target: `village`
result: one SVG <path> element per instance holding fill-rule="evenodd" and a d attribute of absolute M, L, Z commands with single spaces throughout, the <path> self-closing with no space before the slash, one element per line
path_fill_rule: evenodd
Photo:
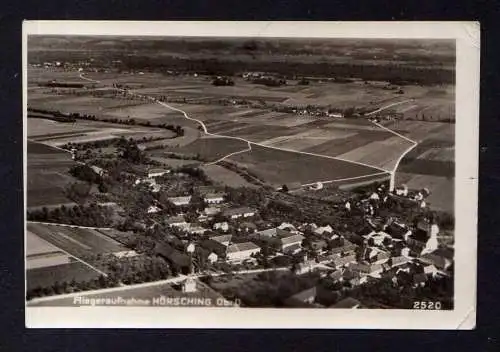
<path fill-rule="evenodd" d="M 287 273 L 280 279 L 289 280 L 291 276 L 305 279 L 315 285 L 279 299 L 284 306 L 322 306 L 318 291 L 325 290 L 324 283 L 329 282 L 331 286 L 326 300 L 331 308 L 356 308 L 373 306 L 373 302 L 366 304 L 360 296 L 352 297 L 349 292 L 388 281 L 396 291 L 407 287 L 423 289 L 453 275 L 453 244 L 442 244 L 439 222 L 425 206 L 425 199 L 430 191 L 409 192 L 405 184 L 390 192 L 385 182 L 330 205 L 338 217 L 331 224 L 325 219 L 321 223 L 307 222 L 307 215 L 300 216 L 281 199 L 293 198 L 300 211 L 300 195 L 296 195 L 284 185 L 280 190 L 246 189 L 233 189 L 214 184 L 205 178 L 199 169 L 183 168 L 179 169 L 150 165 L 151 161 L 146 161 L 118 174 L 97 165 L 106 165 L 93 153 L 78 153 L 72 148 L 73 158 L 85 163 L 83 168 L 94 174 L 94 181 L 112 190 L 114 182 L 122 182 L 120 189 L 130 189 L 126 194 L 111 196 L 112 192 L 100 194 L 102 204 L 113 205 L 122 218 L 117 228 L 133 235 L 136 239 L 124 244 L 135 249 L 126 253 L 128 257 L 139 256 L 141 252 L 148 252 L 169 264 L 172 275 L 186 276 L 182 288 L 188 292 L 196 291 L 197 286 L 210 284 L 212 280 L 239 275 L 274 272 Z M 395 208 L 402 205 L 418 214 L 411 223 L 403 217 L 398 217 Z M 157 234 L 147 250 L 137 244 L 137 238 L 150 239 L 152 233 Z M 128 206 L 125 199 L 131 197 L 140 198 L 142 203 Z M 319 184 L 308 189 L 312 193 L 326 188 Z M 231 300 L 241 300 L 245 305 L 245 299 L 229 294 Z M 93 157 L 92 164 L 87 164 L 89 155 Z M 379 302 L 377 307 L 388 307 Z"/>

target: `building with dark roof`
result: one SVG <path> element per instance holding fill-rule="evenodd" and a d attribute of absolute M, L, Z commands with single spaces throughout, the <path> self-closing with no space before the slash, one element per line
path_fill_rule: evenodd
<path fill-rule="evenodd" d="M 174 269 L 184 274 L 188 274 L 191 270 L 191 261 L 189 256 L 180 251 L 165 243 L 160 243 L 156 245 L 155 250 L 156 255 L 160 256 L 170 263 Z"/>

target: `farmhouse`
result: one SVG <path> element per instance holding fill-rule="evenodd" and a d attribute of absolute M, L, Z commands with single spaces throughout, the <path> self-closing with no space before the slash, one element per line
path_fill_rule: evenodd
<path fill-rule="evenodd" d="M 302 248 L 302 241 L 303 241 L 305 237 L 299 234 L 296 234 L 289 233 L 282 235 L 282 236 L 279 241 L 280 250 L 285 253 L 292 253 L 296 252 Z"/>
<path fill-rule="evenodd" d="M 219 208 L 215 207 L 206 207 L 203 211 L 204 214 L 209 217 L 213 216 L 221 212 L 221 210 Z"/>
<path fill-rule="evenodd" d="M 188 224 L 188 225 L 185 229 L 185 231 L 191 234 L 196 234 L 201 235 L 203 234 L 208 230 L 204 228 L 203 227 L 190 224 Z"/>
<path fill-rule="evenodd" d="M 167 199 L 174 204 L 176 206 L 185 206 L 189 204 L 191 200 L 191 196 L 183 196 L 179 197 L 171 197 Z"/>
<path fill-rule="evenodd" d="M 284 222 L 276 228 L 282 230 L 286 230 L 292 232 L 297 232 L 297 229 L 293 224 Z"/>
<path fill-rule="evenodd" d="M 147 173 L 148 178 L 160 177 L 161 176 L 170 172 L 170 170 L 162 169 L 149 169 Z"/>
<path fill-rule="evenodd" d="M 234 208 L 225 210 L 223 213 L 224 216 L 232 219 L 236 219 L 242 217 L 250 217 L 255 216 L 256 212 L 256 211 L 250 208 L 246 207 L 242 207 L 238 208 Z"/>
<path fill-rule="evenodd" d="M 204 195 L 204 201 L 208 204 L 219 204 L 223 202 L 224 200 L 224 194 L 222 193 L 211 193 Z"/>
<path fill-rule="evenodd" d="M 260 247 L 251 242 L 246 242 L 244 243 L 232 244 L 227 247 L 226 253 L 228 261 L 235 262 L 240 262 L 251 258 L 251 256 L 260 252 Z"/>
<path fill-rule="evenodd" d="M 269 238 L 275 237 L 288 236 L 292 234 L 288 231 L 283 230 L 279 228 L 270 228 L 272 229 L 267 229 L 260 231 L 256 232 L 255 235 L 260 237 Z"/>
<path fill-rule="evenodd" d="M 345 256 L 346 255 L 352 255 L 354 254 L 357 247 L 356 245 L 349 241 L 345 239 L 344 238 L 342 242 L 341 240 L 341 245 L 333 248 L 329 251 L 333 254 L 341 254 Z"/>
<path fill-rule="evenodd" d="M 222 258 L 225 256 L 226 252 L 231 240 L 232 236 L 230 235 L 226 235 L 222 236 L 216 236 L 209 238 L 211 239 L 206 240 L 201 243 L 201 246 L 206 249 L 210 252 L 214 252 L 217 256 L 217 258 Z"/>
<path fill-rule="evenodd" d="M 225 232 L 229 230 L 229 224 L 226 222 L 218 222 L 220 223 L 216 223 L 213 225 L 213 229 L 216 230 L 224 231 Z"/>
<path fill-rule="evenodd" d="M 227 247 L 230 243 L 232 238 L 232 235 L 223 235 L 219 236 L 215 236 L 209 238 L 211 239 L 209 240 L 217 242 Z"/>
<path fill-rule="evenodd" d="M 328 234 L 332 233 L 333 232 L 333 228 L 329 225 L 325 226 L 319 227 L 314 230 L 314 233 L 319 235 Z"/>
<path fill-rule="evenodd" d="M 147 211 L 147 213 L 151 214 L 152 213 L 156 213 L 160 211 L 161 209 L 158 207 L 154 205 L 153 205 L 149 206 L 149 207 Z"/>
<path fill-rule="evenodd" d="M 95 173 L 100 176 L 104 176 L 106 174 L 106 170 L 103 169 L 103 168 L 93 165 L 90 166 L 90 167 L 94 172 Z"/>
<path fill-rule="evenodd" d="M 167 219 L 166 222 L 170 227 L 182 227 L 187 226 L 187 222 L 185 220 L 183 216 L 175 216 Z"/>

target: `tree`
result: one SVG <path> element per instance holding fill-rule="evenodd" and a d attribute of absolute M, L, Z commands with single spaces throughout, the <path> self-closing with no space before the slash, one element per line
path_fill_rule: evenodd
<path fill-rule="evenodd" d="M 289 190 L 287 185 L 285 184 L 283 184 L 281 188 L 281 191 L 285 193 L 287 193 Z"/>

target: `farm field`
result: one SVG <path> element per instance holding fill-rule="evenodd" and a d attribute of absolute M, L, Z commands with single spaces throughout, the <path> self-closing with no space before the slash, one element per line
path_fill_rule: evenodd
<path fill-rule="evenodd" d="M 71 262 L 71 263 L 56 265 L 48 267 L 36 268 L 27 270 L 26 277 L 27 285 L 27 289 L 31 290 L 39 287 L 43 288 L 52 286 L 56 283 L 70 282 L 74 280 L 78 282 L 89 281 L 98 278 L 100 274 L 88 266 L 80 262 Z"/>
<path fill-rule="evenodd" d="M 453 144 L 455 139 L 455 124 L 451 123 L 415 121 L 411 121 L 398 120 L 394 121 L 389 121 L 381 122 L 384 126 L 402 134 L 409 138 L 417 141 L 432 140 L 437 140 L 446 141 Z"/>
<path fill-rule="evenodd" d="M 27 207 L 63 204 L 70 204 L 73 202 L 66 197 L 64 190 L 67 185 L 78 180 L 68 174 L 68 170 L 76 164 L 71 158 L 71 154 L 43 144 L 28 141 L 27 148 L 28 153 L 27 156 Z"/>
<path fill-rule="evenodd" d="M 130 126 L 92 121 L 79 121 L 72 123 L 58 122 L 46 119 L 32 118 L 28 118 L 28 138 L 33 141 L 43 142 L 52 146 L 61 146 L 69 142 L 76 143 L 80 143 L 118 138 L 122 136 L 129 138 L 140 139 L 144 137 L 152 137 L 169 139 L 175 136 L 172 131 L 156 128 L 150 128 L 139 126 Z"/>
<path fill-rule="evenodd" d="M 217 300 L 223 299 L 222 295 L 201 282 L 197 281 L 197 291 L 184 293 L 172 284 L 168 283 L 148 284 L 137 287 L 125 287 L 102 293 L 82 293 L 81 296 L 90 299 L 113 299 L 122 298 L 123 300 L 112 305 L 121 306 L 127 306 L 126 300 L 134 298 L 136 300 L 142 300 L 146 306 L 153 306 L 152 300 L 162 296 L 174 299 L 183 297 L 188 298 L 202 298 L 204 302 L 210 300 L 209 306 L 217 306 Z M 73 307 L 75 306 L 73 297 L 65 298 L 55 298 L 47 301 L 31 301 L 26 304 L 29 306 L 48 306 Z M 196 304 L 196 299 L 194 303 L 182 306 L 201 306 Z M 175 301 L 168 305 L 175 306 Z"/>
<path fill-rule="evenodd" d="M 298 182 L 305 184 L 321 181 L 326 181 L 379 173 L 379 170 L 343 161 L 327 158 L 296 153 L 256 146 L 252 146 L 252 152 L 240 154 L 230 157 L 229 159 L 248 169 L 259 177 L 274 185 L 279 186 L 283 184 Z"/>
<path fill-rule="evenodd" d="M 203 171 L 207 174 L 207 176 L 215 182 L 227 186 L 236 188 L 239 187 L 258 187 L 248 182 L 242 177 L 235 172 L 228 169 L 219 165 L 213 164 L 211 165 L 205 165 L 201 167 Z"/>
<path fill-rule="evenodd" d="M 298 86 L 296 81 L 289 81 L 289 86 L 269 87 L 252 83 L 236 77 L 234 87 L 214 87 L 209 78 L 184 75 L 175 77 L 146 72 L 142 74 L 88 73 L 85 77 L 98 80 L 97 89 L 108 87 L 115 83 L 126 84 L 139 94 L 186 98 L 186 103 L 167 103 L 173 107 L 184 110 L 190 117 L 204 121 L 210 133 L 236 137 L 284 151 L 273 149 L 264 150 L 255 144 L 252 152 L 234 156 L 230 158 L 272 184 L 282 184 L 283 180 L 305 183 L 379 173 L 377 169 L 392 170 L 400 155 L 410 147 L 410 143 L 362 119 L 323 119 L 235 106 L 205 105 L 207 101 L 222 98 L 236 98 L 295 106 L 318 105 L 340 108 L 357 107 L 372 110 L 394 104 L 381 114 L 393 112 L 402 114 L 403 118 L 417 119 L 425 115 L 426 121 L 383 121 L 384 125 L 422 143 L 433 138 L 453 145 L 454 137 L 454 124 L 429 121 L 446 119 L 453 120 L 454 89 L 450 86 L 426 86 L 408 85 L 397 88 L 385 82 L 358 81 L 345 83 L 315 81 L 307 86 Z M 164 153 L 172 152 L 193 155 L 199 154 L 208 161 L 214 161 L 228 154 L 246 149 L 245 142 L 232 139 L 200 138 L 199 123 L 185 119 L 182 113 L 157 104 L 108 96 L 103 98 L 67 96 L 35 90 L 34 100 L 61 110 L 76 106 L 99 117 L 131 118 L 184 126 L 186 133 L 183 137 L 150 142 L 147 146 L 156 148 L 147 153 L 155 158 L 169 158 Z M 417 148 L 402 161 L 400 171 L 414 174 L 418 171 L 435 176 L 452 177 L 454 151 L 448 145 L 445 149 Z M 38 137 L 55 146 L 71 141 L 83 141 L 129 133 L 116 129 L 92 131 L 80 130 L 73 135 L 64 135 L 65 129 L 50 132 L 44 138 L 42 125 Z M 373 168 L 320 157 L 300 155 L 289 151 L 303 151 L 371 165 Z M 229 176 L 230 182 L 238 183 L 241 181 Z M 180 161 L 167 160 L 166 164 L 176 164 Z M 307 166 L 296 170 L 300 162 Z M 68 73 L 61 73 L 61 80 L 66 77 Z M 292 163 L 290 153 L 297 160 Z M 78 74 L 74 73 L 73 80 L 78 79 Z M 150 129 L 141 135 L 153 133 Z M 293 181 L 287 175 L 296 175 Z M 135 130 L 130 135 L 140 133 Z"/>
<path fill-rule="evenodd" d="M 58 247 L 76 257 L 84 256 L 88 254 L 109 253 L 118 252 L 128 249 L 111 238 L 96 230 L 92 229 L 78 228 L 74 228 L 66 226 L 52 225 L 48 225 L 36 223 L 28 223 L 27 228 L 41 238 Z"/>
<path fill-rule="evenodd" d="M 454 178 L 450 178 L 441 176 L 414 174 L 400 172 L 396 174 L 396 184 L 406 184 L 410 190 L 411 189 L 419 190 L 425 187 L 429 189 L 431 193 L 426 200 L 426 201 L 431 208 L 438 210 L 446 211 L 450 213 L 454 213 Z"/>
<path fill-rule="evenodd" d="M 343 154 L 339 155 L 338 157 L 346 160 L 359 162 L 378 167 L 388 171 L 393 170 L 399 157 L 413 144 L 408 141 L 397 136 L 393 136 L 385 140 L 372 142 Z"/>
<path fill-rule="evenodd" d="M 59 249 L 48 242 L 45 241 L 30 231 L 27 231 L 26 236 L 26 267 L 29 269 L 52 266 L 71 262 L 70 261 L 70 257 Z"/>
<path fill-rule="evenodd" d="M 235 139 L 211 137 L 203 137 L 185 146 L 177 148 L 171 148 L 163 149 L 164 151 L 182 154 L 188 156 L 194 156 L 198 155 L 201 159 L 208 161 L 215 161 L 223 157 L 232 153 L 248 149 L 248 144 L 240 140 Z"/>

